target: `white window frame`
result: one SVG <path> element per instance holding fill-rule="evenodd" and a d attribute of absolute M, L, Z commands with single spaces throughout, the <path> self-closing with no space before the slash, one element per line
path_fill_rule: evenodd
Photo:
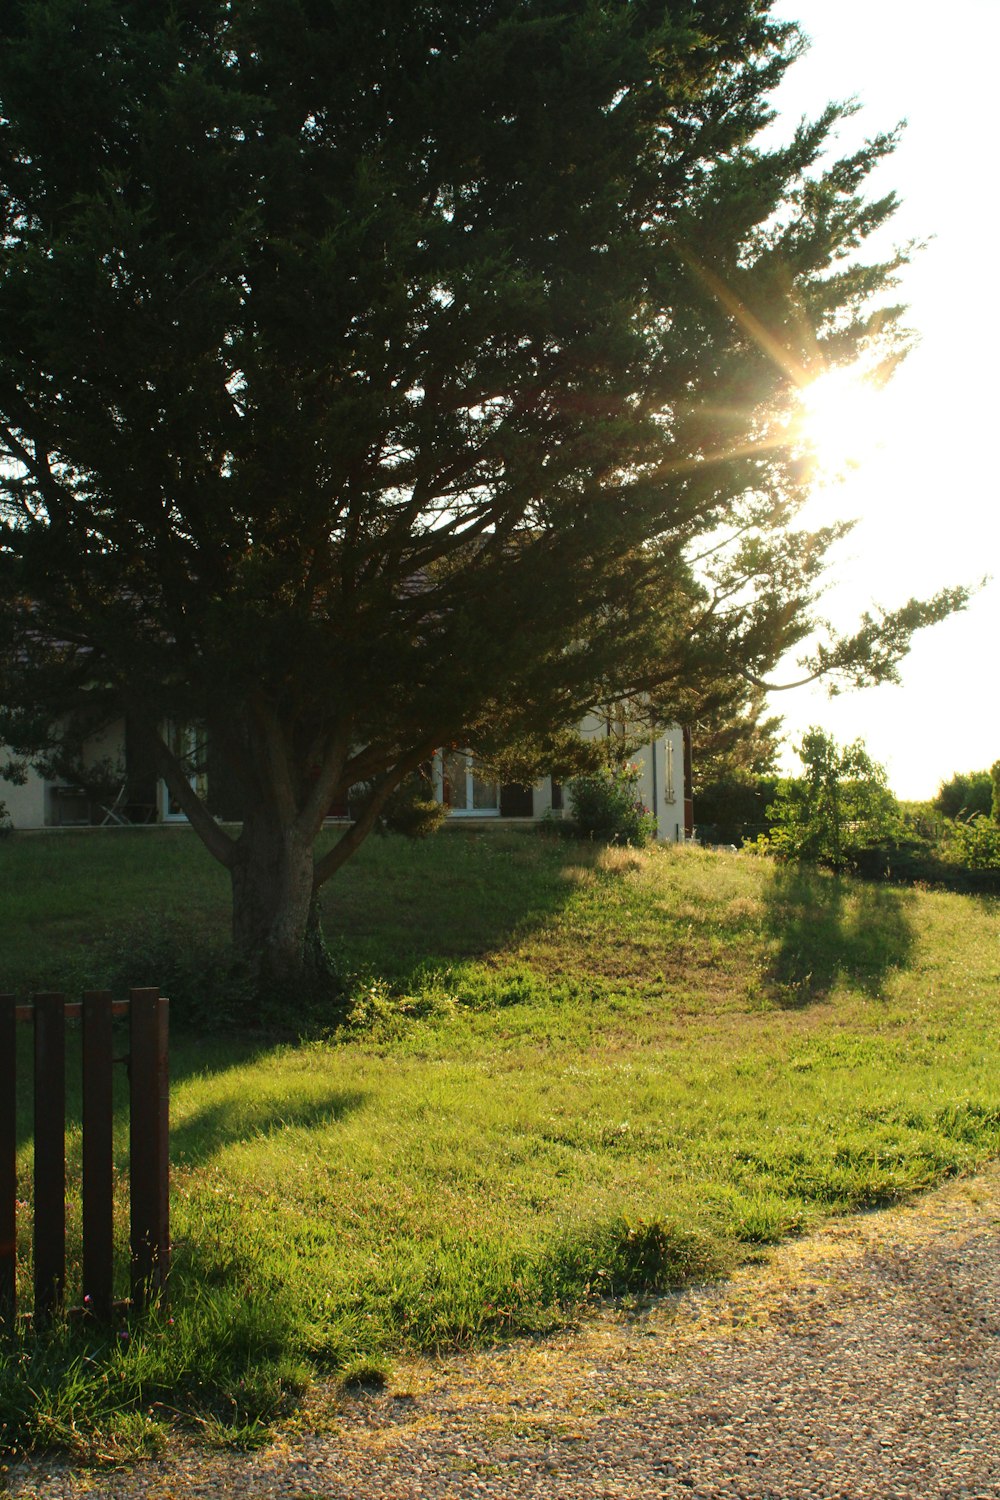
<path fill-rule="evenodd" d="M 169 746 L 176 735 L 183 738 L 185 754 L 193 756 L 203 749 L 204 731 L 200 726 L 193 724 L 178 724 L 174 721 L 168 721 L 164 726 L 164 736 Z M 171 810 L 172 794 L 165 780 L 160 778 L 157 784 L 160 820 L 164 822 L 179 823 L 188 821 L 187 814 L 181 810 L 175 811 Z M 207 772 L 203 769 L 194 771 L 188 778 L 189 783 L 199 796 L 204 797 L 207 786 Z"/>
<path fill-rule="evenodd" d="M 500 802 L 501 788 L 499 783 L 485 783 L 496 787 L 496 807 L 474 807 L 474 786 L 476 778 L 473 757 L 471 752 L 457 750 L 452 752 L 439 751 L 434 754 L 432 772 L 435 800 L 444 805 L 444 759 L 446 753 L 464 756 L 466 764 L 465 773 L 465 796 L 466 806 L 462 807 L 447 804 L 448 817 L 461 818 L 491 818 L 500 816 Z"/>

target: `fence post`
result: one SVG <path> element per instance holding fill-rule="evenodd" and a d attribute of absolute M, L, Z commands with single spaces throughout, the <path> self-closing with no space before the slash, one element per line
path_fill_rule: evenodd
<path fill-rule="evenodd" d="M 134 1311 L 142 1312 L 155 1292 L 163 1286 L 169 1267 L 169 1153 L 168 1002 L 156 989 L 131 989 L 130 994 L 130 1102 L 131 1295 Z"/>
<path fill-rule="evenodd" d="M 53 1308 L 62 1300 L 65 1283 L 65 1002 L 63 994 L 39 994 L 34 997 L 34 1191 L 35 1325 L 42 1328 L 49 1322 Z"/>
<path fill-rule="evenodd" d="M 110 992 L 85 992 L 82 1007 L 83 1119 L 82 1174 L 83 1284 L 84 1308 L 105 1322 L 111 1318 L 113 1291 L 113 1080 L 112 998 Z"/>
<path fill-rule="evenodd" d="M 16 1315 L 16 998 L 11 994 L 0 995 L 0 1322 L 12 1328 Z"/>

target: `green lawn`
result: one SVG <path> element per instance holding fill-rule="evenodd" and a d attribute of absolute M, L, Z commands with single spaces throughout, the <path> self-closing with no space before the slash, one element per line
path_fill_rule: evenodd
<path fill-rule="evenodd" d="M 373 839 L 328 891 L 326 919 L 352 999 L 348 1023 L 324 1034 L 323 1013 L 310 1011 L 311 1040 L 279 1043 L 250 1033 L 196 1034 L 180 1003 L 171 1050 L 175 1267 L 170 1313 L 102 1346 L 71 1331 L 13 1347 L 0 1379 L 0 1418 L 9 1444 L 62 1442 L 82 1451 L 112 1452 L 154 1442 L 163 1424 L 183 1414 L 212 1432 L 250 1441 L 295 1403 L 317 1369 L 349 1372 L 407 1347 L 426 1349 L 557 1325 L 597 1294 L 632 1293 L 709 1275 L 828 1214 L 885 1202 L 972 1167 L 1000 1148 L 996 1039 L 1000 933 L 996 899 L 887 888 L 700 850 L 605 851 L 497 829 L 480 834 L 450 830 L 424 845 Z M 121 983 L 150 980 L 149 963 L 182 951 L 176 982 L 189 982 L 193 954 L 222 946 L 227 918 L 225 884 L 185 829 L 98 833 L 0 842 L 0 875 L 16 909 L 0 934 L 0 989 L 95 981 L 104 963 Z M 22 1172 L 31 1175 L 26 1100 Z M 211 1009 L 203 995 L 188 1017 Z"/>

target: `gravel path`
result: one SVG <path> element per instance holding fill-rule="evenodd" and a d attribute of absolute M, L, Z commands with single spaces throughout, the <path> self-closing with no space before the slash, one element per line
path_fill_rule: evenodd
<path fill-rule="evenodd" d="M 949 1185 L 907 1208 L 859 1216 L 785 1247 L 723 1284 L 655 1301 L 639 1312 L 605 1308 L 574 1332 L 463 1358 L 401 1362 L 385 1392 L 345 1398 L 321 1391 L 303 1420 L 260 1455 L 213 1453 L 177 1443 L 162 1460 L 115 1472 L 79 1472 L 57 1464 L 22 1465 L 6 1477 L 16 1500 L 75 1500 L 83 1494 L 115 1500 L 213 1500 L 223 1496 L 294 1500 L 449 1500 L 524 1497 L 733 1500 L 1000 1500 L 1000 1163 L 975 1180 Z"/>

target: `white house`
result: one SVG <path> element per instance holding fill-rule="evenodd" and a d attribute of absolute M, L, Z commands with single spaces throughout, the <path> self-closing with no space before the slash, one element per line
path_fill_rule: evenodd
<path fill-rule="evenodd" d="M 105 793 L 95 795 L 76 785 L 45 779 L 31 768 L 23 785 L 0 781 L 0 799 L 15 830 L 179 822 L 187 821 L 162 780 L 136 767 L 125 726 L 118 726 L 87 746 L 89 764 L 122 768 L 117 786 L 113 775 Z M 430 772 L 436 798 L 447 805 L 451 818 L 486 824 L 494 820 L 538 821 L 548 816 L 569 816 L 569 801 L 563 787 L 547 775 L 530 787 L 503 785 L 478 777 L 471 754 L 449 749 L 435 755 Z M 640 768 L 637 793 L 656 821 L 658 839 L 679 842 L 692 833 L 690 790 L 690 742 L 687 732 L 673 725 L 654 738 L 633 757 Z M 196 731 L 184 726 L 168 727 L 175 751 L 185 757 L 196 750 Z M 604 716 L 590 715 L 580 728 L 585 735 L 595 736 L 613 733 L 613 726 Z M 201 794 L 207 790 L 211 773 L 210 755 L 207 768 L 192 778 Z M 347 804 L 332 808 L 332 821 L 347 820 Z"/>
<path fill-rule="evenodd" d="M 504 786 L 479 778 L 470 754 L 454 750 L 437 753 L 432 765 L 432 781 L 436 798 L 447 805 L 451 818 L 485 822 L 498 818 L 538 820 L 548 816 L 569 816 L 569 800 L 564 788 L 550 776 L 544 777 L 532 787 Z M 653 738 L 632 757 L 639 768 L 637 795 L 655 818 L 658 839 L 677 843 L 693 833 L 690 787 L 690 738 L 680 726 L 672 726 Z M 592 737 L 612 733 L 612 727 L 603 716 L 589 715 L 581 727 L 583 733 Z"/>

